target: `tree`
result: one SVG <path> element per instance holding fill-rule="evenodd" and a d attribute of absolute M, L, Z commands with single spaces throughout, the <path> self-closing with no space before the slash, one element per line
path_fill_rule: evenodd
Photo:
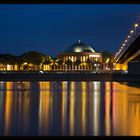
<path fill-rule="evenodd" d="M 102 61 L 105 62 L 106 62 L 109 57 L 109 60 L 112 60 L 113 56 L 109 51 L 105 51 L 103 52 L 102 53 Z"/>
<path fill-rule="evenodd" d="M 0 70 L 4 70 L 4 66 L 6 69 L 6 60 L 4 58 L 0 58 Z"/>
<path fill-rule="evenodd" d="M 48 70 L 49 68 L 50 70 L 50 66 L 53 62 L 51 57 L 50 56 L 46 56 L 44 60 L 43 59 L 42 67 L 44 65 L 48 65 L 49 66 Z"/>
<path fill-rule="evenodd" d="M 74 65 L 76 66 L 76 70 L 77 68 L 78 70 L 81 63 L 81 60 L 78 58 L 74 63 Z"/>
<path fill-rule="evenodd" d="M 51 57 L 47 57 L 43 63 L 43 64 L 50 65 L 52 62 L 50 58 Z"/>
<path fill-rule="evenodd" d="M 0 57 L 0 64 L 6 64 L 6 62 L 7 64 L 6 59 Z"/>
<path fill-rule="evenodd" d="M 5 69 L 7 66 L 6 65 L 8 64 L 13 65 L 13 70 L 14 68 L 14 66 L 17 62 L 17 56 L 10 54 L 0 54 L 0 63 L 4 65 Z"/>
<path fill-rule="evenodd" d="M 63 60 L 62 59 L 58 59 L 57 63 L 60 69 L 63 67 Z"/>
<path fill-rule="evenodd" d="M 112 69 L 113 67 L 114 58 L 112 54 L 108 51 L 104 51 L 102 54 L 102 55 L 103 69 L 108 70 Z"/>
<path fill-rule="evenodd" d="M 87 58 L 86 63 L 87 64 L 89 69 L 91 68 L 92 62 L 90 58 Z"/>
<path fill-rule="evenodd" d="M 47 56 L 44 54 L 39 52 L 33 51 L 29 51 L 29 52 L 22 54 L 24 55 L 18 56 L 10 54 L 0 54 L 0 63 L 4 65 L 6 68 L 7 63 L 8 64 L 15 66 L 13 65 L 17 64 L 19 68 L 17 69 L 20 69 L 23 65 L 24 64 L 22 63 L 28 63 L 24 65 L 28 70 L 29 67 L 37 67 L 35 68 L 40 69 L 42 65 L 42 64 L 45 60 Z M 26 67 L 25 65 L 28 65 Z"/>
<path fill-rule="evenodd" d="M 27 62 L 29 65 L 30 63 L 36 66 L 37 68 L 38 69 L 39 69 L 44 59 L 45 56 L 47 56 L 43 54 L 35 51 L 30 51 L 26 53 L 25 53 L 21 56 L 20 56 L 22 61 Z"/>
<path fill-rule="evenodd" d="M 58 63 L 56 62 L 58 62 L 57 58 L 53 57 L 50 58 L 50 59 L 52 63 L 51 62 L 52 68 L 53 69 L 55 69 L 53 70 L 57 69 Z"/>
<path fill-rule="evenodd" d="M 17 56 L 10 54 L 0 54 L 0 59 L 5 63 L 6 62 L 8 64 L 16 64 L 16 62 Z"/>
<path fill-rule="evenodd" d="M 68 59 L 65 63 L 68 69 L 71 69 L 72 65 L 72 60 Z"/>

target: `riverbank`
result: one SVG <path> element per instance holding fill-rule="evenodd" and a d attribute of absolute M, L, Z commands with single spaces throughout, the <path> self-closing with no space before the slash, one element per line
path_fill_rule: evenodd
<path fill-rule="evenodd" d="M 18 72 L 4 73 L 0 73 L 0 81 L 108 81 L 125 82 L 125 81 L 127 82 L 131 81 L 140 82 L 140 75 L 135 75 L 120 73 L 100 73 L 84 72 L 80 71 L 82 72 L 49 72 L 43 73 L 39 72 L 37 73 L 31 72 L 33 73 L 24 72 L 16 73 Z"/>

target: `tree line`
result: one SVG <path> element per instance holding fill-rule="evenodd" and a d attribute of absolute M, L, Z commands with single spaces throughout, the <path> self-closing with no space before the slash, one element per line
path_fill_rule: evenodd
<path fill-rule="evenodd" d="M 63 61 L 59 59 L 42 53 L 35 51 L 29 51 L 25 53 L 19 56 L 18 56 L 11 54 L 0 54 L 0 64 L 6 65 L 7 64 L 16 65 L 14 64 L 21 65 L 26 62 L 26 63 L 30 64 L 30 63 L 34 65 L 39 66 L 42 64 L 51 65 L 54 67 L 57 66 L 55 65 L 61 66 L 63 65 Z M 109 51 L 105 51 L 103 52 L 102 53 L 102 62 L 106 62 L 106 61 L 109 57 L 110 61 L 111 61 L 113 57 L 113 56 Z M 71 60 L 68 60 L 64 63 L 67 65 L 71 65 Z M 75 65 L 80 65 L 81 61 L 79 60 L 78 59 L 75 63 Z M 92 63 L 87 59 L 86 62 L 88 64 Z"/>

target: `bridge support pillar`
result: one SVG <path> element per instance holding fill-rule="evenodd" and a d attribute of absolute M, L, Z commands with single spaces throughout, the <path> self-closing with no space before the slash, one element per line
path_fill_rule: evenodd
<path fill-rule="evenodd" d="M 134 74 L 140 75 L 140 62 L 129 62 L 128 65 L 128 74 L 133 74 L 136 75 Z"/>

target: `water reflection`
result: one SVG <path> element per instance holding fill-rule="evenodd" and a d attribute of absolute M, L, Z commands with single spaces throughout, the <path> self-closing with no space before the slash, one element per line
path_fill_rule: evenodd
<path fill-rule="evenodd" d="M 87 114 L 86 110 L 87 112 L 86 103 L 86 94 L 87 88 L 86 90 L 87 87 L 86 82 L 81 82 L 82 86 L 82 96 L 81 94 L 82 98 L 82 103 L 81 101 L 82 107 L 81 105 L 82 109 L 82 115 L 81 113 L 82 119 L 82 135 L 85 135 L 86 133 L 86 118 Z"/>
<path fill-rule="evenodd" d="M 67 91 L 68 93 L 67 89 L 68 83 L 66 82 L 62 82 L 62 109 L 61 107 L 62 115 L 61 119 L 62 125 L 62 135 L 65 135 L 66 133 L 66 128 L 67 114 L 67 100 L 68 96 L 67 98 Z"/>
<path fill-rule="evenodd" d="M 4 134 L 7 135 L 10 131 L 11 124 L 12 114 L 11 116 L 12 110 L 12 104 L 13 92 L 9 90 L 13 89 L 13 83 L 9 82 L 7 82 L 6 85 L 6 89 L 7 89 L 6 93 L 5 108 L 5 125 Z"/>
<path fill-rule="evenodd" d="M 39 82 L 40 91 L 39 96 L 39 134 L 42 135 L 48 134 L 49 126 L 49 114 L 50 116 L 49 111 L 50 107 L 49 109 L 50 103 L 50 82 Z"/>
<path fill-rule="evenodd" d="M 111 111 L 110 113 L 111 109 L 110 111 L 111 107 L 111 83 L 110 82 L 106 82 L 105 85 L 105 135 L 109 136 L 111 131 L 111 121 L 110 123 L 111 117 L 110 115 Z"/>
<path fill-rule="evenodd" d="M 71 82 L 70 85 L 70 106 L 69 104 L 70 108 L 70 122 L 69 120 L 70 126 L 70 135 L 74 135 L 74 125 L 75 119 L 74 121 L 75 117 L 74 114 L 75 116 L 75 110 L 74 112 L 75 106 L 75 82 Z"/>
<path fill-rule="evenodd" d="M 0 102 L 1 100 L 0 109 L 1 107 L 0 114 L 1 118 L 0 120 L 4 120 L 1 122 L 0 129 L 0 134 L 7 135 L 11 134 L 15 135 L 19 133 L 21 133 L 23 134 L 28 132 L 29 116 L 29 99 L 27 91 L 17 90 L 15 90 L 16 84 L 18 83 L 8 82 L 1 82 L 1 86 L 3 83 L 3 87 L 1 88 L 0 89 Z M 28 86 L 28 82 L 25 83 L 25 88 L 27 83 Z"/>
<path fill-rule="evenodd" d="M 140 128 L 138 124 L 140 123 L 140 92 L 139 88 L 134 87 L 130 87 L 126 85 L 128 84 L 121 84 L 113 82 L 113 131 L 114 135 L 140 135 Z M 139 113 L 136 113 L 137 112 Z"/>
<path fill-rule="evenodd" d="M 94 122 L 93 127 L 93 135 L 99 135 L 99 124 L 100 126 L 99 122 L 100 108 L 100 95 L 101 97 L 100 92 L 100 82 L 93 82 L 94 89 L 93 92 L 94 90 L 93 95 L 93 106 L 94 104 L 93 113 L 93 119 L 94 121 L 93 124 Z"/>
<path fill-rule="evenodd" d="M 15 82 L 0 82 L 0 135 L 108 135 L 140 135 L 140 88 L 136 87 L 132 87 L 130 83 L 104 82 L 83 82 L 85 81 L 77 82 L 65 82 L 21 82 L 23 83 Z M 20 83 L 23 86 L 19 86 Z"/>

